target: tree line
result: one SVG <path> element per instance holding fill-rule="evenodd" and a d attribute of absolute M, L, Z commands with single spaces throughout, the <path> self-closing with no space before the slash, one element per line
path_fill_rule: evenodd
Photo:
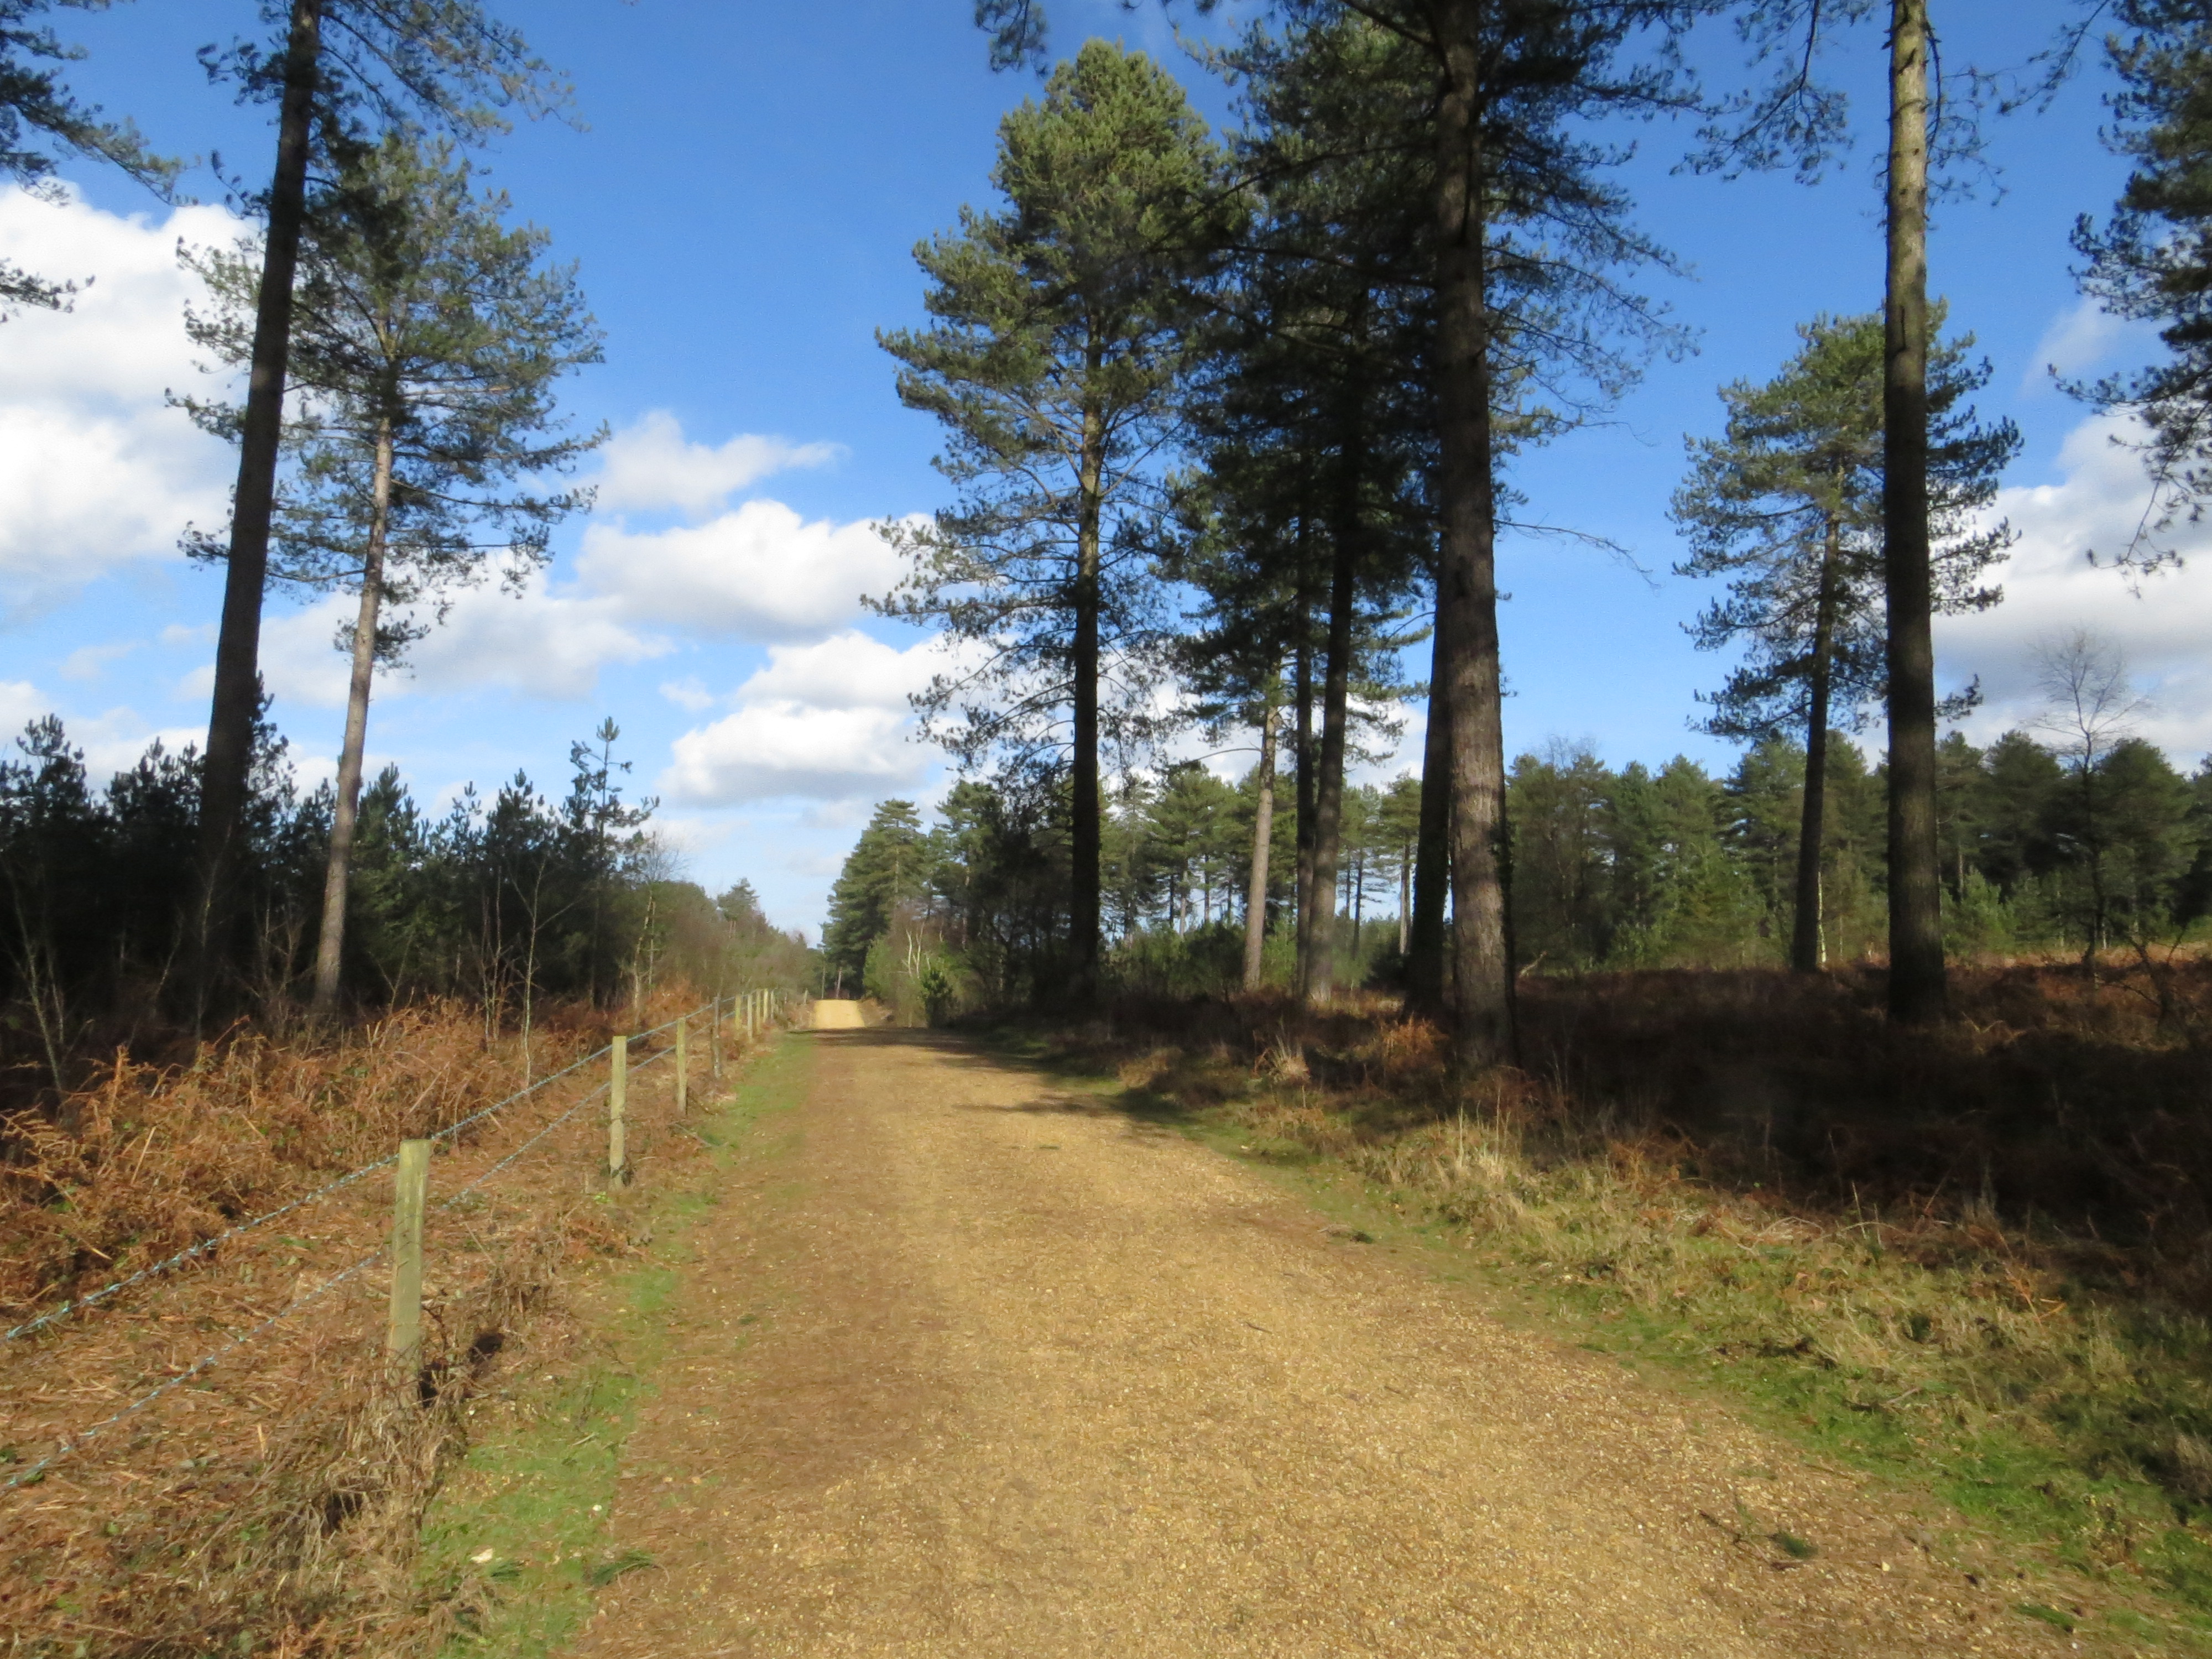
<path fill-rule="evenodd" d="M 1926 285 L 1929 189 L 1981 151 L 1980 76 L 1938 77 L 1927 0 L 1855 3 L 1278 0 L 1202 56 L 1237 96 L 1236 125 L 1212 134 L 1160 64 L 1097 39 L 1050 65 L 1042 9 L 1030 0 L 985 0 L 994 63 L 1038 67 L 1043 88 L 1001 123 L 992 203 L 920 247 L 927 325 L 884 334 L 904 402 L 939 422 L 951 501 L 924 527 L 892 529 L 908 574 L 878 608 L 962 641 L 969 653 L 915 701 L 927 726 L 988 797 L 957 796 L 940 834 L 1006 852 L 979 880 L 1009 899 L 1025 960 L 1052 963 L 1053 994 L 1082 1005 L 1106 973 L 1117 816 L 1109 773 L 1127 776 L 1178 723 L 1258 750 L 1243 912 L 1269 913 L 1279 750 L 1296 992 L 1320 997 L 1349 979 L 1330 901 L 1345 866 L 1348 764 L 1395 704 L 1426 699 L 1402 978 L 1411 1004 L 1445 1018 L 1464 1064 L 1512 1052 L 1512 981 L 1528 958 L 1520 776 L 1503 743 L 1496 544 L 1517 524 L 1513 459 L 1608 410 L 1653 356 L 1685 344 L 1641 286 L 1674 258 L 1636 225 L 1612 125 L 1650 117 L 1688 122 L 1687 166 L 1723 176 L 1772 167 L 1816 179 L 1850 139 L 1849 103 L 1824 69 L 1870 19 L 1886 23 L 1885 262 L 1863 314 L 1808 319 L 1798 353 L 1766 385 L 1726 387 L 1722 434 L 1695 441 L 1674 511 L 1690 549 L 1683 573 L 1724 581 L 1697 638 L 1741 658 L 1706 708 L 1710 728 L 1797 761 L 1784 960 L 1820 966 L 1855 775 L 1879 781 L 1877 896 L 1892 1016 L 1910 1024 L 1944 1018 L 1947 945 L 1980 858 L 1948 859 L 1944 788 L 1959 768 L 1942 727 L 1974 695 L 1938 696 L 1931 618 L 1996 603 L 2009 531 L 1987 514 L 2019 434 L 1972 406 L 1990 372 Z M 2158 503 L 2137 563 L 2203 493 L 2203 208 L 2184 183 L 2207 142 L 2191 95 L 2212 30 L 2195 9 L 2142 0 L 2111 9 L 2117 142 L 2137 167 L 2115 214 L 2079 231 L 2088 287 L 2112 308 L 2160 323 L 2168 362 L 2077 392 L 2143 417 Z M 2008 86 L 2008 110 L 2043 101 L 2094 46 L 2093 17 L 2069 30 Z M 1739 90 L 1701 85 L 1678 47 L 1717 24 L 1747 44 L 1753 72 Z M 1567 952 L 1587 962 L 1657 924 L 1633 905 Z M 1870 768 L 1845 735 L 1879 716 L 1887 750 Z M 1601 791 L 1627 799 L 1680 768 Z M 1401 666 L 1425 642 L 1425 684 Z"/>
<path fill-rule="evenodd" d="M 527 1044 L 548 1004 L 639 1009 L 653 988 L 672 978 L 715 994 L 807 984 L 813 955 L 799 937 L 771 926 L 746 882 L 714 897 L 677 875 L 675 860 L 649 827 L 655 801 L 627 799 L 618 728 L 610 720 L 571 746 L 567 791 L 553 798 L 520 771 L 487 795 L 468 786 L 440 812 L 423 806 L 393 766 L 368 779 L 359 797 L 338 981 L 349 1005 L 378 1006 L 422 997 L 459 997 L 479 1008 L 489 1029 L 519 1029 Z M 58 1095 L 75 1086 L 90 1054 L 163 1038 L 173 977 L 191 970 L 190 918 L 173 900 L 191 884 L 205 764 L 196 747 L 174 754 L 156 740 L 134 765 L 98 785 L 58 718 L 34 720 L 0 765 L 0 1006 L 10 1010 L 4 1056 Z M 329 781 L 305 791 L 265 708 L 254 730 L 241 893 L 252 946 L 240 970 L 264 1020 L 306 1011 L 325 953 L 328 858 L 340 797 Z"/>
<path fill-rule="evenodd" d="M 1734 769 L 1717 777 L 1689 758 L 1611 767 L 1580 744 L 1519 755 L 1507 769 L 1507 910 L 1518 972 L 1795 965 L 1806 925 L 1801 876 L 1814 761 L 1798 740 L 1769 734 L 1747 744 Z M 2123 669 L 2108 648 L 2077 637 L 2048 656 L 2044 729 L 2010 731 L 1983 748 L 1953 732 L 1939 745 L 1938 819 L 1947 951 L 1963 956 L 2073 954 L 2092 969 L 2106 951 L 2140 951 L 2183 936 L 2212 912 L 2212 759 L 2186 776 L 2126 725 Z M 1341 872 L 1332 899 L 1301 929 L 1292 836 L 1286 819 L 1274 819 L 1267 858 L 1256 855 L 1262 781 L 1257 767 L 1233 784 L 1188 761 L 1133 777 L 1102 801 L 1103 980 L 1121 991 L 1200 995 L 1297 988 L 1297 942 L 1325 926 L 1348 986 L 1400 991 L 1411 968 L 1412 891 L 1421 817 L 1420 784 L 1413 776 L 1346 790 Z M 925 980 L 940 1010 L 1050 996 L 1060 975 L 1073 847 L 1062 799 L 1022 801 L 987 783 L 957 784 L 929 826 L 911 801 L 884 802 L 863 831 L 833 890 L 821 959 L 828 987 L 917 1006 Z M 1887 945 L 1886 780 L 1881 763 L 1838 735 L 1826 755 L 1812 936 L 1816 969 L 1880 960 Z"/>

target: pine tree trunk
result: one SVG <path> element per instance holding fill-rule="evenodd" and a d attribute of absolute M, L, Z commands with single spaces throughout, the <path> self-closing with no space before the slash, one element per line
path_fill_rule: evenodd
<path fill-rule="evenodd" d="M 1098 692 L 1100 643 L 1100 548 L 1103 454 L 1103 429 L 1096 415 L 1086 412 L 1083 453 L 1080 459 L 1077 570 L 1073 597 L 1073 717 L 1069 992 L 1076 1006 L 1088 1006 L 1098 994 L 1101 951 L 1101 820 Z"/>
<path fill-rule="evenodd" d="M 1410 888 L 1413 863 L 1413 848 L 1401 847 L 1399 859 L 1400 867 L 1398 921 L 1398 950 L 1402 961 L 1408 952 L 1411 915 Z"/>
<path fill-rule="evenodd" d="M 1349 527 L 1341 526 L 1335 536 L 1324 670 L 1322 726 L 1315 799 L 1311 887 L 1316 902 L 1303 995 L 1310 1000 L 1327 1000 L 1334 988 L 1337 877 L 1340 860 L 1347 736 L 1348 684 L 1352 642 L 1357 557 Z"/>
<path fill-rule="evenodd" d="M 328 853 L 312 1007 L 317 1015 L 328 1015 L 336 1007 L 342 958 L 351 853 L 356 830 L 383 580 L 393 463 L 392 425 L 388 416 L 380 422 L 372 487 L 372 512 L 352 652 L 347 715 L 338 766 L 331 832 Z"/>
<path fill-rule="evenodd" d="M 1927 474 L 1928 450 L 1926 246 L 1929 36 L 1926 0 L 1892 0 L 1891 128 L 1887 188 L 1887 273 L 1885 312 L 1884 512 L 1889 727 L 1889 1010 L 1893 1019 L 1917 1025 L 1940 1021 L 1946 1012 L 1947 988 L 1942 931 L 1936 791 L 1937 761 Z"/>
<path fill-rule="evenodd" d="M 1815 627 L 1808 673 L 1808 707 L 1805 773 L 1796 880 L 1796 902 L 1790 966 L 1797 972 L 1817 973 L 1826 966 L 1822 909 L 1822 874 L 1833 639 L 1840 554 L 1840 526 L 1832 518 L 1826 527 L 1815 615 Z"/>
<path fill-rule="evenodd" d="M 1452 982 L 1449 988 L 1455 1060 L 1463 1072 L 1510 1060 L 1514 1047 L 1504 883 L 1504 771 L 1495 562 L 1495 486 L 1483 208 L 1487 162 L 1481 135 L 1478 0 L 1448 0 L 1435 13 L 1446 76 L 1437 115 L 1438 170 L 1439 617 L 1449 653 L 1437 689 L 1449 709 L 1451 785 Z"/>
<path fill-rule="evenodd" d="M 1449 657 L 1443 608 L 1439 600 L 1432 638 L 1432 659 L 1408 934 L 1406 948 L 1406 1005 L 1408 1011 L 1438 1020 L 1445 1017 L 1444 924 L 1450 878 L 1450 747 L 1449 706 L 1441 691 Z"/>
<path fill-rule="evenodd" d="M 1272 689 L 1262 706 L 1261 754 L 1250 875 L 1245 917 L 1243 988 L 1248 993 L 1259 991 L 1261 984 L 1274 800 L 1274 778 L 1276 761 L 1276 709 Z"/>
<path fill-rule="evenodd" d="M 1299 637 L 1294 657 L 1295 751 L 1294 759 L 1296 873 L 1296 959 L 1294 994 L 1301 1002 L 1308 997 L 1316 906 L 1314 895 L 1316 749 L 1313 728 L 1313 683 L 1309 604 L 1302 591 L 1297 604 Z"/>
<path fill-rule="evenodd" d="M 318 76 L 322 0 L 293 0 L 249 379 L 240 430 L 240 448 L 199 805 L 197 908 L 190 933 L 197 968 L 193 988 L 195 1024 L 205 1019 L 219 979 L 231 969 L 234 888 L 260 697 L 258 650 L 279 451 L 298 254 L 303 224 L 314 91 Z"/>

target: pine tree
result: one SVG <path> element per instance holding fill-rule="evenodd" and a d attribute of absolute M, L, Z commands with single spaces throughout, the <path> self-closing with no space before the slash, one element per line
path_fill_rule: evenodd
<path fill-rule="evenodd" d="M 501 110 L 549 111 L 566 96 L 516 32 L 492 19 L 475 0 L 289 0 L 281 44 L 273 52 L 249 43 L 201 54 L 210 73 L 236 81 L 245 95 L 277 103 L 276 158 L 270 185 L 258 201 L 264 225 L 245 402 L 238 421 L 239 467 L 233 500 L 198 830 L 199 874 L 191 925 L 197 971 L 191 976 L 196 1021 L 228 988 L 219 985 L 233 951 L 234 880 L 249 787 L 252 726 L 259 704 L 258 644 L 283 433 L 296 280 L 313 165 L 356 145 L 364 119 L 407 131 L 426 125 L 468 138 L 502 126 Z"/>
<path fill-rule="evenodd" d="M 1382 103 L 1359 137 L 1368 151 L 1399 150 L 1414 162 L 1419 198 L 1430 207 L 1424 280 L 1434 313 L 1435 466 L 1430 480 L 1438 525 L 1437 673 L 1431 685 L 1431 727 L 1448 744 L 1450 830 L 1454 969 L 1449 986 L 1456 1055 L 1468 1067 L 1510 1060 L 1512 1050 L 1512 974 L 1507 936 L 1504 858 L 1505 774 L 1496 573 L 1501 458 L 1516 441 L 1599 407 L 1633 375 L 1639 345 L 1662 331 L 1650 308 L 1623 284 L 1622 272 L 1661 257 L 1627 222 L 1626 198 L 1602 181 L 1601 168 L 1616 155 L 1589 137 L 1589 123 L 1609 112 L 1648 112 L 1680 100 L 1665 53 L 1638 55 L 1646 31 L 1685 21 L 1699 8 L 1672 0 L 1625 0 L 1603 7 L 1563 0 L 1500 7 L 1484 0 L 1365 0 L 1355 9 L 1331 0 L 1284 0 L 1276 10 L 1292 40 L 1328 33 L 1352 11 L 1395 44 L 1413 73 L 1395 77 L 1410 95 Z M 994 61 L 1005 66 L 1042 53 L 1045 20 L 1036 0 L 981 0 L 976 18 L 991 33 Z M 1540 368 L 1553 404 L 1546 410 L 1520 396 Z"/>
<path fill-rule="evenodd" d="M 1296 636 L 1300 878 L 1298 989 L 1304 998 L 1327 997 L 1335 978 L 1334 889 L 1345 856 L 1346 770 L 1356 746 L 1357 708 L 1395 700 L 1396 650 L 1419 637 L 1400 626 L 1432 546 L 1433 398 L 1427 371 L 1433 356 L 1423 156 L 1369 142 L 1373 131 L 1419 100 L 1419 58 L 1397 38 L 1353 16 L 1283 37 L 1259 29 L 1218 61 L 1246 88 L 1247 124 L 1234 146 L 1241 172 L 1266 183 L 1232 302 L 1237 320 L 1208 404 L 1207 435 L 1219 447 L 1243 446 L 1279 458 L 1276 473 L 1292 492 L 1277 513 L 1297 517 L 1291 584 L 1313 625 Z"/>
<path fill-rule="evenodd" d="M 2120 0 L 2113 12 L 2131 35 L 2112 37 L 2107 49 L 2123 87 L 2110 100 L 2118 120 L 2112 141 L 2136 162 L 2111 221 L 2100 229 L 2084 215 L 2075 233 L 2075 246 L 2090 261 L 2082 276 L 2083 288 L 2115 314 L 2158 323 L 2167 359 L 2130 374 L 2115 375 L 2075 390 L 2100 406 L 2139 416 L 2148 429 L 2146 455 L 2155 488 L 2154 505 L 2122 561 L 2142 568 L 2172 558 L 2154 540 L 2181 516 L 2196 522 L 2212 492 L 2212 17 L 2198 0 Z"/>
<path fill-rule="evenodd" d="M 1936 320 L 1927 294 L 1929 196 L 1932 166 L 1978 155 L 1978 98 L 1965 90 L 1940 97 L 1929 0 L 1748 0 L 1738 24 L 1759 58 L 1778 58 L 1782 67 L 1765 92 L 1730 104 L 1728 118 L 1708 128 L 1704 165 L 1793 165 L 1802 179 L 1818 176 L 1846 133 L 1847 99 L 1814 75 L 1814 61 L 1850 22 L 1886 15 L 1887 135 L 1884 193 L 1882 563 L 1887 804 L 1888 1009 L 1899 1024 L 1928 1024 L 1945 1018 L 1948 1002 L 1942 910 L 1939 726 L 1932 625 L 1940 599 L 1930 513 L 1933 498 L 1930 368 Z M 1987 81 L 1967 67 L 1950 72 L 1956 82 Z"/>
<path fill-rule="evenodd" d="M 1674 499 L 1673 515 L 1692 550 L 1680 574 L 1729 578 L 1729 596 L 1711 605 L 1690 629 L 1700 649 L 1748 645 L 1748 658 L 1710 698 L 1705 730 L 1754 743 L 1788 730 L 1802 735 L 1805 760 L 1790 962 L 1801 972 L 1822 966 L 1820 878 L 1829 732 L 1855 727 L 1887 684 L 1882 582 L 1884 444 L 1882 319 L 1871 316 L 1817 319 L 1798 329 L 1802 348 L 1774 379 L 1759 387 L 1737 381 L 1720 392 L 1729 414 L 1723 438 L 1690 441 L 1692 470 Z M 1982 582 L 2012 538 L 2008 527 L 1978 523 L 2021 440 L 2009 420 L 1984 426 L 1965 399 L 1988 382 L 1990 366 L 1971 358 L 1972 337 L 1938 342 L 1929 361 L 1929 473 L 1936 609 L 1949 614 L 1985 607 L 2000 596 Z"/>
<path fill-rule="evenodd" d="M 1100 755 L 1106 740 L 1142 736 L 1156 600 L 1147 521 L 1158 509 L 1155 460 L 1176 428 L 1191 335 L 1230 216 L 1217 149 L 1176 82 L 1149 58 L 1094 39 L 1003 124 L 994 182 L 1007 199 L 998 213 L 963 212 L 960 228 L 918 248 L 934 325 L 879 337 L 899 363 L 902 401 L 939 418 L 949 439 L 939 465 L 961 497 L 926 528 L 889 532 L 911 563 L 907 579 L 878 608 L 985 647 L 989 665 L 969 676 L 939 678 L 917 701 L 933 732 L 968 763 L 994 751 L 1033 765 L 1054 750 L 1065 754 L 1073 807 L 1069 994 L 1081 1000 L 1095 988 L 1099 963 Z"/>
<path fill-rule="evenodd" d="M 474 191 L 470 168 L 441 144 L 425 150 L 397 133 L 357 152 L 313 211 L 294 319 L 289 380 L 308 400 L 286 435 L 297 462 L 273 507 L 271 575 L 291 585 L 357 592 L 357 616 L 346 639 L 352 667 L 313 995 L 319 1013 L 335 1006 L 346 910 L 345 897 L 373 673 L 377 662 L 395 662 L 428 625 L 418 615 L 393 619 L 387 608 L 434 599 L 493 574 L 516 584 L 545 562 L 550 530 L 589 495 L 541 489 L 539 480 L 569 470 L 601 437 L 564 434 L 553 391 L 562 374 L 599 358 L 599 340 L 569 269 L 546 265 L 544 232 L 505 226 L 506 198 Z M 216 308 L 188 320 L 194 340 L 233 368 L 250 360 L 258 281 L 253 245 L 198 258 Z M 191 404 L 204 427 L 233 436 L 240 414 L 229 404 Z M 204 538 L 191 550 L 220 559 L 223 547 Z"/>
<path fill-rule="evenodd" d="M 40 18 L 56 8 L 57 0 L 0 0 L 0 180 L 11 180 L 37 192 L 50 189 L 57 149 L 112 164 L 165 198 L 180 167 L 176 161 L 150 153 L 131 123 L 108 121 L 99 109 L 80 103 L 64 82 L 58 65 L 85 55 L 65 43 Z M 58 308 L 76 291 L 73 282 L 55 282 L 0 259 L 0 322 L 19 307 Z M 58 3 L 92 10 L 105 0 L 58 0 Z"/>
<path fill-rule="evenodd" d="M 855 993 L 860 988 L 870 947 L 888 934 L 898 905 L 924 898 L 931 890 L 936 860 L 914 803 L 893 799 L 879 805 L 847 859 L 831 893 L 829 921 L 823 931 L 822 949 L 826 963 Z"/>

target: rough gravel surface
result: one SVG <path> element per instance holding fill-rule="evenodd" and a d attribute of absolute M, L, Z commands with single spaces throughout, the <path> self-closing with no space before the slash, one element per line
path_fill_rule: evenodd
<path fill-rule="evenodd" d="M 615 1536 L 655 1563 L 615 1581 L 574 1652 L 592 1657 L 731 1655 L 1223 1656 L 1824 1656 L 2063 1653 L 2074 1644 L 1924 1548 L 1900 1503 L 1588 1355 L 1504 1327 L 1418 1258 L 1363 1244 L 1248 1169 L 1079 1091 L 942 1036 L 871 1029 L 794 1037 L 817 1050 L 796 1148 L 703 1223 L 672 1312 L 669 1354 L 630 1443 Z"/>

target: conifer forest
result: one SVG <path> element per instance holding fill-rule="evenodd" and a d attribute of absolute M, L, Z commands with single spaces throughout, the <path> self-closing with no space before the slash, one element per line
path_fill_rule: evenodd
<path fill-rule="evenodd" d="M 897 1654 L 2212 1654 L 2212 686 L 2201 618 L 2212 477 L 2212 0 L 963 0 L 784 12 L 671 0 L 0 0 L 0 1650 L 21 1656 Z"/>

